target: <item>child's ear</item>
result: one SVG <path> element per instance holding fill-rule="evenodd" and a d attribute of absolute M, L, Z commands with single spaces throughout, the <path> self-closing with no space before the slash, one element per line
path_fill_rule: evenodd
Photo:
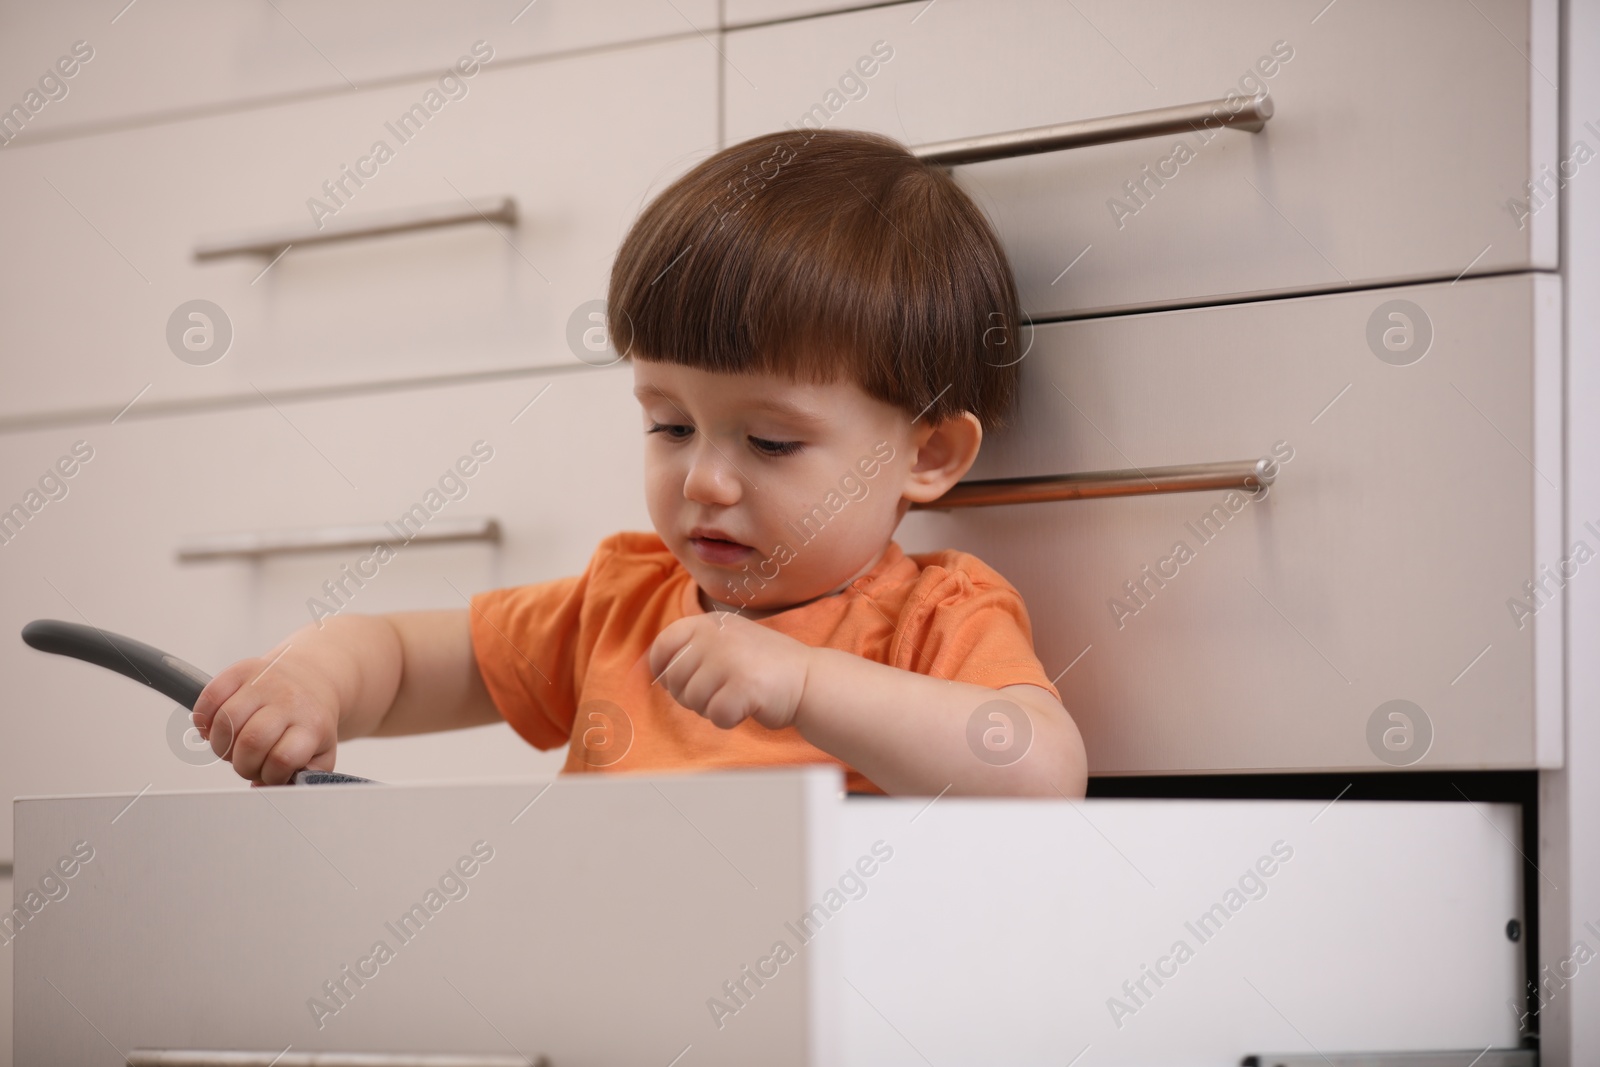
<path fill-rule="evenodd" d="M 916 454 L 902 494 L 905 499 L 918 503 L 926 503 L 937 499 L 950 489 L 966 474 L 977 458 L 983 435 L 981 423 L 971 412 L 962 412 L 934 424 L 922 424 L 913 428 L 913 442 L 916 448 Z"/>

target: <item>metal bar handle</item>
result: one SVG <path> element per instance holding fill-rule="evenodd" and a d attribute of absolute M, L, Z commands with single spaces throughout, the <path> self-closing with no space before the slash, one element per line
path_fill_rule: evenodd
<path fill-rule="evenodd" d="M 953 165 L 986 161 L 1214 128 L 1228 127 L 1258 133 L 1275 112 L 1270 96 L 1262 95 L 1251 98 L 1217 99 L 1117 115 L 937 142 L 911 148 L 912 154 L 932 164 Z"/>
<path fill-rule="evenodd" d="M 126 1067 L 550 1067 L 550 1061 L 545 1055 L 531 1060 L 520 1055 L 480 1054 L 368 1053 L 329 1051 L 325 1052 L 159 1049 L 133 1049 L 126 1056 Z"/>
<path fill-rule="evenodd" d="M 308 529 L 220 535 L 178 547 L 177 560 L 182 563 L 235 559 L 256 560 L 271 556 L 371 547 L 384 543 L 394 547 L 418 543 L 481 542 L 498 543 L 501 537 L 501 526 L 495 518 L 431 518 L 413 528 L 414 517 L 405 514 L 398 521 L 360 525 L 341 525 Z"/>
<path fill-rule="evenodd" d="M 1276 461 L 1266 457 L 1261 459 L 1150 468 L 975 481 L 959 483 L 939 499 L 928 503 L 913 503 L 912 510 L 942 510 L 950 508 L 988 506 L 1225 489 L 1254 491 L 1274 483 L 1279 469 Z"/>
<path fill-rule="evenodd" d="M 517 209 L 514 197 L 502 196 L 406 208 L 394 211 L 328 219 L 319 227 L 287 227 L 202 241 L 193 251 L 196 261 L 247 255 L 275 256 L 293 245 L 314 245 L 451 226 L 480 223 L 516 225 Z"/>

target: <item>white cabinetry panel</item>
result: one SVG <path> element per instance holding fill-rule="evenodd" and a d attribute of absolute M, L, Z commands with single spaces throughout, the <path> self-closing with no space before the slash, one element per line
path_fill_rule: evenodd
<path fill-rule="evenodd" d="M 1281 474 L 1264 499 L 1209 492 L 994 507 L 912 515 L 898 534 L 907 551 L 958 546 L 988 560 L 1020 588 L 1034 622 L 1037 651 L 1083 732 L 1092 773 L 1324 769 L 1385 770 L 1366 732 L 1372 715 L 1389 700 L 1410 700 L 1432 721 L 1432 747 L 1395 754 L 1421 768 L 1526 768 L 1560 764 L 1562 611 L 1557 569 L 1578 567 L 1561 539 L 1560 289 L 1553 275 L 1514 276 L 1080 321 L 1040 327 L 1022 366 L 1024 387 L 1013 427 L 987 441 L 971 478 L 1013 477 L 1247 459 L 1279 451 Z M 1375 319 L 1386 329 L 1392 301 L 1409 302 L 1417 347 L 1430 332 L 1427 354 L 1406 366 L 1379 359 L 1367 338 Z M 1544 583 L 1536 601 L 1526 591 L 1529 580 Z"/>
<path fill-rule="evenodd" d="M 1189 133 L 962 166 L 955 173 L 993 217 L 1015 268 L 1025 311 L 1041 317 L 1272 294 L 1557 266 L 1555 180 L 1557 114 L 1556 4 L 1548 0 L 1478 2 L 1346 0 L 1318 15 L 1319 6 L 1254 0 L 1194 3 L 1183 0 L 942 0 L 896 5 L 729 32 L 728 61 L 748 76 L 725 78 L 727 142 L 790 126 L 863 128 L 915 145 L 1268 91 L 1277 111 L 1261 132 Z M 1531 178 L 1547 183 L 1542 207 L 1511 211 Z M 854 65 L 880 41 L 894 53 L 864 78 Z"/>
<path fill-rule="evenodd" d="M 17 268 L 0 289 L 0 342 L 10 364 L 0 403 L 0 426 L 21 416 L 92 410 L 109 418 L 148 386 L 138 403 L 147 407 L 224 396 L 253 399 L 264 392 L 535 367 L 584 367 L 568 342 L 568 322 L 584 303 L 603 297 L 614 251 L 648 194 L 714 146 L 716 55 L 699 37 L 544 62 L 483 68 L 456 99 L 430 98 L 431 80 L 132 131 L 101 134 L 0 153 L 0 197 L 29 209 L 7 212 L 1 233 Z M 313 227 L 312 198 L 333 209 L 336 223 L 428 204 L 463 206 L 463 198 L 513 196 L 519 221 L 498 229 L 482 223 L 291 249 L 275 264 L 267 254 L 195 262 L 197 245 L 238 231 Z M 231 348 L 218 361 L 197 367 L 178 358 L 168 341 L 169 320 L 180 305 L 197 298 L 218 304 L 232 324 Z M 420 130 L 397 125 L 415 104 L 424 108 Z M 336 200 L 323 187 L 342 182 Z"/>
<path fill-rule="evenodd" d="M 1082 803 L 944 798 L 924 813 L 921 799 L 847 801 L 840 866 L 884 840 L 896 851 L 860 902 L 846 906 L 839 922 L 847 987 L 843 999 L 844 1067 L 924 1067 L 927 1059 L 951 1067 L 1093 1063 L 1116 1067 L 1231 1067 L 1253 1052 L 1325 1053 L 1470 1048 L 1462 1064 L 1486 1047 L 1515 1048 L 1519 1030 L 1507 1003 L 1522 995 L 1523 945 L 1506 937 L 1506 921 L 1523 916 L 1515 806 L 1401 802 L 1094 800 Z M 1419 971 L 1435 983 L 1416 993 Z"/>
<path fill-rule="evenodd" d="M 17 102 L 80 39 L 93 48 L 93 59 L 66 81 L 65 96 L 48 100 L 23 124 L 22 141 L 83 127 L 243 105 L 266 98 L 355 90 L 401 77 L 443 72 L 478 39 L 486 42 L 506 61 L 663 36 L 711 32 L 716 24 L 715 0 L 611 0 L 603 5 L 571 0 L 505 3 L 466 0 L 445 4 L 368 0 L 330 5 L 286 0 L 257 4 L 222 4 L 193 0 L 152 4 L 113 0 L 97 4 L 16 4 L 0 13 L 0 70 L 8 71 L 5 105 Z"/>
<path fill-rule="evenodd" d="M 1523 920 L 1516 808 L 1501 804 L 990 799 L 841 800 L 838 772 L 814 768 L 648 777 L 622 775 L 426 787 L 349 786 L 143 796 L 113 825 L 132 795 L 19 801 L 17 886 L 33 886 L 80 841 L 93 855 L 15 939 L 21 1062 L 117 1067 L 117 1047 L 326 1051 L 520 1052 L 559 1064 L 669 1063 L 830 1067 L 841 1064 L 1061 1067 L 1092 1045 L 1094 1062 L 1117 1066 L 1223 1067 L 1254 1051 L 1472 1050 L 1514 1045 L 1517 1020 L 1505 1005 L 1523 989 L 1522 951 L 1506 924 Z M 403 931 L 397 923 L 420 900 L 425 908 Z M 464 855 L 466 877 L 441 878 Z"/>
<path fill-rule="evenodd" d="M 346 600 L 344 610 L 363 613 L 463 607 L 473 592 L 580 573 L 600 539 L 620 529 L 650 529 L 644 504 L 639 415 L 625 368 L 253 408 L 7 436 L 0 462 L 5 507 L 15 503 L 79 439 L 93 448 L 93 457 L 66 481 L 67 496 L 47 503 L 0 550 L 0 675 L 6 683 L 0 726 L 0 793 L 6 797 L 64 790 L 92 792 L 243 784 L 227 765 L 192 766 L 169 750 L 166 729 L 174 704 L 150 690 L 100 668 L 28 649 L 17 636 L 26 621 L 43 617 L 90 623 L 145 641 L 213 673 L 240 657 L 259 655 L 312 619 L 311 597 L 338 608 L 322 589 L 369 552 L 351 549 L 235 561 L 178 563 L 178 547 L 222 534 L 396 521 L 480 440 L 495 452 L 430 521 L 493 516 L 504 529 L 500 544 L 407 544 Z M 563 753 L 541 754 L 503 725 L 420 737 L 359 740 L 339 747 L 340 769 L 390 781 L 533 773 L 559 767 Z M 10 855 L 11 822 L 0 825 L 0 859 Z"/>

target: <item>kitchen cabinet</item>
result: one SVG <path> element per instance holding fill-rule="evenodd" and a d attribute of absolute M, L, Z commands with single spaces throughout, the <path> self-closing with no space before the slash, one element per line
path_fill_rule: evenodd
<path fill-rule="evenodd" d="M 644 0 L 615 0 L 603 6 L 572 0 L 502 3 L 473 0 L 452 4 L 359 2 L 330 6 L 286 0 L 262 5 L 211 4 L 196 0 L 151 5 L 119 0 L 109 5 L 18 5 L 0 14 L 0 68 L 12 73 L 5 88 L 17 103 L 33 85 L 21 79 L 56 73 L 55 60 L 84 40 L 94 56 L 64 81 L 66 90 L 47 83 L 39 109 L 23 123 L 18 143 L 118 125 L 164 123 L 173 117 L 242 108 L 309 95 L 354 92 L 417 76 L 438 77 L 478 40 L 487 41 L 501 61 L 517 61 L 656 38 L 714 33 L 718 19 L 714 0 L 675 0 L 671 5 Z"/>
<path fill-rule="evenodd" d="M 276 404 L 10 435 L 0 459 L 0 485 L 32 486 L 81 440 L 93 452 L 48 502 L 0 547 L 0 673 L 7 681 L 6 714 L 0 716 L 0 789 L 6 797 L 57 792 L 244 786 L 228 765 L 180 746 L 169 736 L 177 706 L 153 691 L 103 669 L 32 650 L 16 636 L 35 617 L 85 622 L 148 642 L 213 674 L 238 658 L 263 654 L 294 630 L 333 613 L 461 608 L 480 590 L 581 573 L 600 539 L 621 529 L 650 529 L 644 504 L 640 417 L 626 366 L 502 382 L 466 384 Z M 559 768 L 564 752 L 541 753 L 499 724 L 443 734 L 346 742 L 338 750 L 339 768 L 381 781 L 523 775 Z M 399 544 L 388 563 L 372 562 L 371 544 L 183 562 L 179 552 L 227 544 L 234 535 L 314 534 L 361 526 L 374 541 L 426 500 L 431 490 L 441 506 L 425 523 L 404 528 L 425 535 L 463 519 L 494 519 L 499 540 Z M 440 484 L 464 457 L 476 473 Z M 0 858 L 11 856 L 9 818 L 0 827 Z"/>
<path fill-rule="evenodd" d="M 650 192 L 715 146 L 715 54 L 699 37 L 534 63 L 488 63 L 448 98 L 429 80 L 51 143 L 0 155 L 0 198 L 36 208 L 7 215 L 4 243 L 20 266 L 0 295 L 0 347 L 16 355 L 0 403 L 0 429 L 87 420 L 107 422 L 135 400 L 147 410 L 171 411 L 222 398 L 260 403 L 260 395 L 563 367 L 584 369 L 596 359 L 581 343 L 587 304 L 603 298 L 613 252 Z M 468 215 L 468 223 L 255 254 L 196 261 L 196 249 L 240 233 L 308 234 L 425 207 L 442 207 Z M 515 202 L 515 224 L 485 221 L 474 204 L 508 198 Z M 196 299 L 214 305 L 205 322 L 181 310 Z M 645 95 L 657 106 L 647 114 L 638 107 Z"/>
<path fill-rule="evenodd" d="M 1562 587 L 1596 546 L 1580 549 L 1562 539 L 1561 295 L 1556 277 L 1513 276 L 1085 320 L 1038 327 L 1021 365 L 1023 386 L 1013 424 L 986 442 L 968 479 L 1010 478 L 1273 457 L 1278 480 L 1257 496 L 1231 489 L 914 513 L 898 533 L 906 551 L 959 547 L 991 563 L 1020 589 L 1031 615 L 1037 652 L 1084 735 L 1092 774 L 1551 767 L 1562 759 Z"/>
<path fill-rule="evenodd" d="M 836 768 L 416 786 L 330 786 L 232 792 L 37 798 L 18 802 L 18 888 L 34 886 L 64 858 L 75 873 L 16 935 L 19 1063 L 119 1067 L 118 1050 L 224 1048 L 294 1053 L 406 1050 L 550 1057 L 552 1064 L 661 1063 L 823 1065 L 1057 1065 L 1085 1052 L 1112 1066 L 1237 1064 L 1248 1052 L 1481 1049 L 1515 1047 L 1518 1021 L 1505 1004 L 1522 990 L 1522 948 L 1506 931 L 1523 916 L 1515 807 L 1451 803 L 843 798 Z"/>
<path fill-rule="evenodd" d="M 1193 103 L 1268 95 L 1275 111 L 1259 132 L 1208 129 L 957 166 L 955 176 L 992 217 L 1015 270 L 1024 311 L 1048 318 L 1557 267 L 1557 169 L 1570 180 L 1576 163 L 1557 159 L 1556 2 L 1547 1 L 1286 4 L 1262 0 L 1055 3 L 1050 0 L 942 0 L 892 5 L 730 31 L 726 36 L 725 143 L 789 127 L 875 130 L 913 146 Z"/>

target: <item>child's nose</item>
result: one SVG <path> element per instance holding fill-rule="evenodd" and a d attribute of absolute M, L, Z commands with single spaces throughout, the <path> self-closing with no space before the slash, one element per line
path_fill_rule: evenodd
<path fill-rule="evenodd" d="M 684 491 L 685 498 L 696 503 L 729 506 L 738 502 L 742 494 L 742 477 L 739 471 L 719 449 L 708 442 L 702 442 L 698 448 L 685 480 Z"/>

